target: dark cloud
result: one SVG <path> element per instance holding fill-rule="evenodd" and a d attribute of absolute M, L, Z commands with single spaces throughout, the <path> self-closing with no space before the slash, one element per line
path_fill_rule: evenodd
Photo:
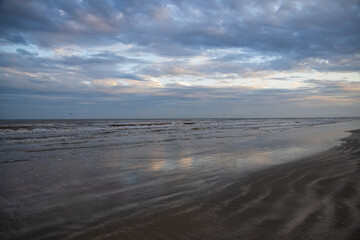
<path fill-rule="evenodd" d="M 35 56 L 39 55 L 36 53 L 32 53 L 23 49 L 18 48 L 17 50 L 16 48 L 16 52 L 21 55 L 28 56 Z"/>
<path fill-rule="evenodd" d="M 179 48 L 195 49 L 240 47 L 265 52 L 276 52 L 286 56 L 290 53 L 303 57 L 326 56 L 330 54 L 352 54 L 360 50 L 360 28 L 360 13 L 359 2 L 355 0 L 311 1 L 283 1 L 275 2 L 266 0 L 252 1 L 206 1 L 206 8 L 203 1 L 85 1 L 80 2 L 72 1 L 15 1 L 2 1 L 0 12 L 0 25 L 3 30 L 2 35 L 10 41 L 9 35 L 24 34 L 27 40 L 33 43 L 51 46 L 66 45 L 70 43 L 78 45 L 99 44 L 105 44 L 112 42 L 134 43 L 161 54 L 170 55 L 172 51 L 178 53 Z"/>
<path fill-rule="evenodd" d="M 86 65 L 110 65 L 115 64 L 134 63 L 138 63 L 142 61 L 135 59 L 130 59 L 126 57 L 113 54 L 106 52 L 102 52 L 104 53 L 90 55 L 90 56 L 83 57 L 81 56 L 77 56 L 63 57 L 59 62 L 65 65 L 83 66 Z"/>
<path fill-rule="evenodd" d="M 15 53 L 0 52 L 0 67 L 6 67 L 16 69 L 17 71 L 29 73 L 37 74 L 37 78 L 42 77 L 38 73 L 48 74 L 55 78 L 71 81 L 75 81 L 75 82 L 88 79 L 107 78 L 128 78 L 141 81 L 142 78 L 133 74 L 122 71 L 119 65 L 125 65 L 130 63 L 135 64 L 141 64 L 143 61 L 136 59 L 129 58 L 105 51 L 103 52 L 87 56 L 74 56 L 55 58 L 39 56 L 36 52 L 34 53 L 18 48 Z"/>
<path fill-rule="evenodd" d="M 327 94 L 329 93 L 334 95 L 337 94 L 347 94 L 351 93 L 357 95 L 359 98 L 360 94 L 360 91 L 359 93 L 360 87 L 360 82 L 350 82 L 342 80 L 331 80 L 333 81 L 327 80 L 321 80 L 309 79 L 311 80 L 306 80 L 305 82 L 313 84 L 313 86 L 317 91 L 322 93 Z"/>

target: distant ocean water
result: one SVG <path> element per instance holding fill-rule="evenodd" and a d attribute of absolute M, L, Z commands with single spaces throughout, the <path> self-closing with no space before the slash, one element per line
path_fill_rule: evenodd
<path fill-rule="evenodd" d="M 137 146 L 147 144 L 158 144 L 162 142 L 209 138 L 238 138 L 259 136 L 265 133 L 282 131 L 293 128 L 329 124 L 351 120 L 346 118 L 301 118 L 299 119 L 185 119 L 143 120 L 4 120 L 0 121 L 0 150 L 2 154 L 21 152 L 48 151 L 55 150 L 96 148 L 106 146 L 122 147 L 127 146 Z M 7 160 L 17 160 L 13 159 L 2 158 L 2 161 Z"/>
<path fill-rule="evenodd" d="M 293 160 L 299 157 L 325 150 L 339 143 L 339 139 L 347 135 L 344 131 L 360 127 L 360 120 L 353 118 L 301 118 L 297 119 L 160 119 L 136 120 L 0 120 L 0 216 L 0 225 L 5 226 L 2 237 L 10 239 L 20 237 L 27 239 L 40 233 L 44 236 L 61 235 L 66 236 L 87 227 L 115 217 L 123 217 L 152 210 L 158 207 L 169 207 L 175 204 L 207 195 L 227 186 L 244 174 L 269 166 Z"/>

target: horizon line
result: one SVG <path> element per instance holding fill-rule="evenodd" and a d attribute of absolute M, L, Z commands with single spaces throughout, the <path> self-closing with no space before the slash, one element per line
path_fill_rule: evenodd
<path fill-rule="evenodd" d="M 331 118 L 360 118 L 360 116 L 355 116 L 351 117 L 347 116 L 344 116 L 340 117 L 182 117 L 172 118 L 168 117 L 162 118 L 0 118 L 0 121 L 23 120 L 178 120 L 197 119 L 249 119 L 319 119 L 324 118 L 322 119 Z"/>

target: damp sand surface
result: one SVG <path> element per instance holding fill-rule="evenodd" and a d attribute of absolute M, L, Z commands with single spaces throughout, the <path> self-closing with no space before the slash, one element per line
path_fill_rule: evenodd
<path fill-rule="evenodd" d="M 204 199 L 200 199 L 183 204 L 123 219 L 118 219 L 97 225 L 83 232 L 74 235 L 68 239 L 91 239 L 95 238 L 104 239 L 360 239 L 360 130 L 352 132 L 343 145 L 313 156 L 290 163 L 269 168 L 249 175 L 238 180 L 219 192 Z"/>
<path fill-rule="evenodd" d="M 200 128 L 209 123 L 187 121 L 177 135 L 164 135 L 164 124 L 156 122 L 156 135 L 138 133 L 126 139 L 107 138 L 108 134 L 122 134 L 109 128 L 124 128 L 124 123 L 108 123 L 109 129 L 100 129 L 104 134 L 97 137 L 81 133 L 81 139 L 77 139 L 75 134 L 71 139 L 61 140 L 70 134 L 44 136 L 34 140 L 38 133 L 28 132 L 29 125 L 20 124 L 28 127 L 19 136 L 13 135 L 2 150 L 0 201 L 1 211 L 1 239 L 358 239 L 360 222 L 360 157 L 359 130 L 346 132 L 342 130 L 359 125 L 357 121 L 350 123 L 336 122 L 314 125 L 307 125 L 309 120 L 292 120 L 293 125 L 278 128 L 279 124 L 271 120 L 277 128 L 267 127 L 269 120 L 263 120 L 259 126 L 255 124 L 250 129 L 234 128 L 234 122 L 209 127 L 203 135 L 184 131 L 190 127 Z M 149 122 L 135 124 L 148 130 Z M 326 147 L 336 146 L 326 151 L 318 151 Z M 31 140 L 26 138 L 26 134 L 31 134 Z M 19 127 L 14 126 L 15 131 L 19 131 Z M 165 127 L 175 129 L 175 125 Z M 173 125 L 181 124 L 175 120 Z M 347 136 L 342 142 L 338 140 Z"/>

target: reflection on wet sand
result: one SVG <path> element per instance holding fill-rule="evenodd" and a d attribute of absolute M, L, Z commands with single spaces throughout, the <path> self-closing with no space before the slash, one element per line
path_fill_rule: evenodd
<path fill-rule="evenodd" d="M 165 162 L 162 160 L 160 161 L 155 161 L 151 162 L 150 166 L 150 170 L 153 171 L 159 171 L 163 169 L 164 165 Z"/>
<path fill-rule="evenodd" d="M 271 152 L 269 150 L 265 150 L 262 152 L 258 152 L 256 153 L 254 159 L 255 157 L 255 162 L 257 165 L 262 167 L 263 166 L 269 165 L 271 164 L 270 157 Z"/>
<path fill-rule="evenodd" d="M 186 168 L 192 166 L 192 164 L 193 158 L 191 157 L 184 157 L 186 158 L 182 158 L 180 161 L 180 166 L 184 168 Z"/>

